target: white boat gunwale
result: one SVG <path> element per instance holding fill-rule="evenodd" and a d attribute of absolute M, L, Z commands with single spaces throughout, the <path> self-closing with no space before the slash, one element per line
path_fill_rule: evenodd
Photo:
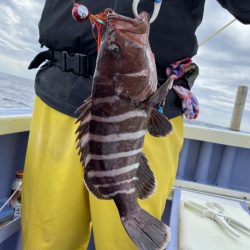
<path fill-rule="evenodd" d="M 244 148 L 250 148 L 250 133 L 246 132 L 238 131 L 233 131 L 225 128 L 215 128 L 203 125 L 199 125 L 195 124 L 185 123 L 184 126 L 184 138 L 189 139 L 203 141 L 231 146 L 239 147 Z M 18 115 L 18 114 L 12 115 L 14 114 L 8 115 L 6 112 L 6 115 L 0 115 L 0 135 L 10 134 L 14 133 L 25 132 L 30 130 L 31 121 L 32 117 L 31 111 L 30 113 Z"/>

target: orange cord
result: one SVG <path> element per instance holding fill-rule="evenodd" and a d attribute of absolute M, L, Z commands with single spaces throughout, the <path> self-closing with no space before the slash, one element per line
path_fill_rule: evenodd
<path fill-rule="evenodd" d="M 89 19 L 92 25 L 93 35 L 97 43 L 97 50 L 99 50 L 101 43 L 103 35 L 103 25 L 107 24 L 106 23 L 107 17 L 107 13 L 105 12 L 101 12 L 101 13 L 94 15 L 90 14 Z M 98 29 L 97 30 L 97 39 L 94 33 L 94 28 Z"/>
<path fill-rule="evenodd" d="M 83 19 L 89 19 L 91 23 L 92 27 L 92 32 L 97 44 L 97 50 L 99 50 L 101 43 L 103 35 L 103 30 L 104 26 L 106 23 L 107 19 L 107 15 L 114 11 L 111 9 L 107 9 L 104 11 L 94 15 L 90 13 L 88 13 L 90 14 Z M 83 21 L 82 17 L 79 17 L 77 11 L 73 13 L 74 12 L 72 10 L 73 15 L 72 13 L 74 19 L 79 22 L 81 22 Z M 76 2 L 76 0 L 72 0 L 74 4 L 74 6 L 73 10 L 74 10 L 75 6 L 77 8 L 82 5 Z M 96 27 L 97 33 L 97 39 L 94 30 Z"/>

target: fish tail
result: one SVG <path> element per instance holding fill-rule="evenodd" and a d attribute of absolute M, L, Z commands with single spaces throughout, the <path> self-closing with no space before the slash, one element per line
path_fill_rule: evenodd
<path fill-rule="evenodd" d="M 133 214 L 133 216 L 122 217 L 121 219 L 124 227 L 130 237 L 136 245 L 140 250 L 161 250 L 166 248 L 170 240 L 171 235 L 170 234 L 170 228 L 162 222 L 158 220 L 152 216 L 144 210 L 138 206 L 138 212 Z"/>

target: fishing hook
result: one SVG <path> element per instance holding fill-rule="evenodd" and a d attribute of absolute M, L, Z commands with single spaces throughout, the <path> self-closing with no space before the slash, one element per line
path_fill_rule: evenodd
<path fill-rule="evenodd" d="M 150 20 L 150 23 L 153 23 L 157 17 L 159 13 L 161 7 L 162 1 L 163 0 L 152 0 L 154 3 L 154 10 Z M 136 18 L 137 17 L 139 16 L 138 11 L 138 7 L 140 0 L 133 0 L 133 4 L 132 6 L 133 12 Z"/>

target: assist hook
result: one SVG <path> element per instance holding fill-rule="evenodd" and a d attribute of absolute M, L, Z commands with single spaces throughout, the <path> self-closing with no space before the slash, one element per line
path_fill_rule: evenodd
<path fill-rule="evenodd" d="M 154 3 L 154 10 L 150 20 L 150 23 L 153 23 L 157 17 L 159 13 L 161 7 L 162 1 L 163 0 L 152 0 Z M 132 6 L 133 12 L 136 18 L 137 17 L 139 16 L 138 11 L 138 7 L 140 0 L 133 0 L 133 4 Z"/>

